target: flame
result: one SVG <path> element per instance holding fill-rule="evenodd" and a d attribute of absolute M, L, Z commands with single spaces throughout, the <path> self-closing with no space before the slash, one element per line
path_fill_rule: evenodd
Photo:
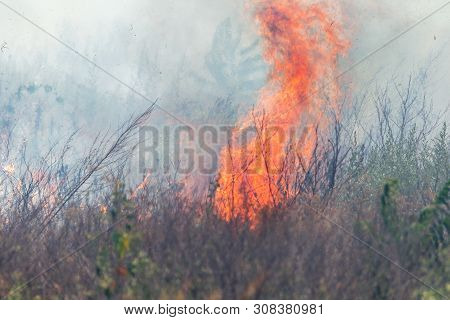
<path fill-rule="evenodd" d="M 11 175 L 15 172 L 15 165 L 11 163 L 6 165 L 3 168 L 3 170 L 6 174 Z"/>
<path fill-rule="evenodd" d="M 134 189 L 131 194 L 131 199 L 135 199 L 140 191 L 144 190 L 149 184 L 150 182 L 151 176 L 151 172 L 147 172 L 144 177 L 141 183 L 138 184 Z"/>
<path fill-rule="evenodd" d="M 306 161 L 310 158 L 317 140 L 317 128 L 324 128 L 328 123 L 324 107 L 337 109 L 337 102 L 339 91 L 336 75 L 338 57 L 346 52 L 349 43 L 343 38 L 340 24 L 336 20 L 338 16 L 329 5 L 324 3 L 307 4 L 305 0 L 252 0 L 256 20 L 259 24 L 260 33 L 264 43 L 264 59 L 272 67 L 266 86 L 261 90 L 255 109 L 241 120 L 237 130 L 233 131 L 230 145 L 223 148 L 220 157 L 221 163 L 216 193 L 215 206 L 220 216 L 227 220 L 237 216 L 245 216 L 252 221 L 257 221 L 257 214 L 263 207 L 274 207 L 290 196 L 289 181 L 280 182 L 282 177 L 293 173 L 292 166 L 286 165 L 287 149 L 293 146 L 294 152 Z M 244 131 L 252 126 L 256 126 L 255 135 L 246 142 L 239 144 Z M 292 128 L 295 128 L 295 144 L 292 144 Z"/>

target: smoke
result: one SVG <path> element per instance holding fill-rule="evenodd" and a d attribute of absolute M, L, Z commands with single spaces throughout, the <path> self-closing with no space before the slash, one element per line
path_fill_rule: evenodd
<path fill-rule="evenodd" d="M 448 109 L 449 103 L 448 91 L 449 83 L 448 72 L 450 68 L 450 62 L 447 58 L 450 53 L 450 24 L 448 20 L 450 9 L 450 5 L 430 17 L 371 57 L 351 72 L 351 81 L 357 93 L 366 90 L 370 92 L 376 86 L 393 80 L 399 83 L 405 82 L 410 73 L 416 73 L 426 68 L 428 72 L 428 94 L 433 98 L 436 108 L 441 111 Z M 349 66 L 356 61 L 363 58 L 441 6 L 447 2 L 442 0 L 394 1 L 347 1 L 343 4 L 347 14 L 347 27 L 352 34 L 352 46 L 348 60 L 344 63 Z"/>
<path fill-rule="evenodd" d="M 251 19 L 245 0 L 201 0 L 179 1 L 175 0 L 131 1 L 82 0 L 74 2 L 64 2 L 56 0 L 17 0 L 5 2 L 151 99 L 158 99 L 160 106 L 185 119 L 195 122 L 207 121 L 207 114 L 217 99 L 231 97 L 237 111 L 243 115 L 256 100 L 259 91 L 264 84 L 268 70 L 261 57 L 262 49 L 258 39 L 257 28 Z M 47 144 L 79 128 L 96 129 L 114 127 L 130 116 L 146 108 L 148 103 L 1 5 L 0 10 L 0 102 L 2 122 L 6 119 L 19 123 L 16 129 L 29 139 L 33 139 L 30 123 L 37 125 Z M 429 65 L 430 90 L 436 106 L 442 110 L 448 107 L 448 98 L 449 42 L 450 26 L 448 22 L 449 6 L 406 34 L 353 70 L 345 80 L 354 93 L 389 80 L 395 75 L 399 82 L 413 70 Z M 444 0 L 358 1 L 342 0 L 343 25 L 353 42 L 347 58 L 340 62 L 343 70 L 351 65 L 442 4 Z M 175 121 L 158 112 L 152 119 L 156 123 Z M 17 99 L 17 91 L 21 86 L 25 88 Z"/>

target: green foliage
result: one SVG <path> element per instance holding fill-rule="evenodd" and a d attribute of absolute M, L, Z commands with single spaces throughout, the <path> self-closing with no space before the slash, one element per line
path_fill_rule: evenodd
<path fill-rule="evenodd" d="M 396 199 L 398 191 L 398 182 L 395 180 L 390 180 L 385 184 L 383 194 L 381 198 L 381 213 L 386 230 L 390 232 L 393 236 L 398 236 L 399 226 L 399 219 L 396 206 Z"/>
<path fill-rule="evenodd" d="M 449 204 L 450 196 L 450 179 L 438 194 L 432 204 L 422 210 L 417 220 L 412 226 L 410 241 L 414 244 L 414 254 L 420 262 L 421 267 L 421 271 L 424 275 L 424 280 L 436 290 L 421 288 L 418 292 L 418 296 L 425 299 L 440 299 L 450 296 L 450 248 L 449 244 L 450 224 L 450 208 Z"/>
<path fill-rule="evenodd" d="M 450 180 L 444 185 L 444 187 L 438 194 L 432 204 L 422 210 L 418 220 L 414 227 L 418 233 L 421 240 L 422 250 L 430 253 L 442 247 L 448 246 L 449 242 L 448 236 L 450 232 L 450 217 L 449 202 Z"/>
<path fill-rule="evenodd" d="M 355 224 L 354 232 L 377 250 L 395 261 L 400 265 L 421 278 L 435 290 L 430 289 L 418 283 L 413 283 L 415 289 L 411 297 L 427 298 L 431 299 L 442 298 L 448 295 L 450 287 L 449 231 L 450 221 L 449 199 L 450 181 L 448 181 L 436 196 L 432 203 L 424 208 L 418 214 L 410 216 L 402 214 L 398 201 L 401 196 L 397 180 L 389 180 L 384 186 L 381 198 L 380 214 L 381 222 L 375 217 L 364 217 Z M 392 287 L 398 275 L 399 269 L 395 268 L 386 259 L 369 251 L 359 258 L 369 261 L 362 272 L 373 280 L 372 299 L 385 299 L 393 296 Z M 411 278 L 405 278 L 407 282 L 412 283 Z"/>
<path fill-rule="evenodd" d="M 131 298 L 138 294 L 143 297 L 154 298 L 150 289 L 146 285 L 141 283 L 141 281 L 153 275 L 156 270 L 151 261 L 147 256 L 140 248 L 140 236 L 137 232 L 133 231 L 133 227 L 136 223 L 135 210 L 133 203 L 128 198 L 123 184 L 118 182 L 115 187 L 112 197 L 112 203 L 109 212 L 110 224 L 115 225 L 114 230 L 110 234 L 110 245 L 102 248 L 98 253 L 96 267 L 96 273 L 98 277 L 98 285 L 107 299 L 127 298 Z"/>
<path fill-rule="evenodd" d="M 446 181 L 450 179 L 450 167 L 449 144 L 449 139 L 447 131 L 447 125 L 445 122 L 437 138 L 433 139 L 433 145 L 431 155 L 431 162 L 433 185 L 434 189 L 438 188 Z"/>
<path fill-rule="evenodd" d="M 421 287 L 421 288 L 417 290 L 417 296 L 422 299 L 448 299 L 450 296 L 450 247 L 446 246 L 439 250 L 434 260 L 424 260 L 422 263 L 422 271 L 424 274 L 424 281 L 431 285 L 435 290 L 430 289 Z"/>

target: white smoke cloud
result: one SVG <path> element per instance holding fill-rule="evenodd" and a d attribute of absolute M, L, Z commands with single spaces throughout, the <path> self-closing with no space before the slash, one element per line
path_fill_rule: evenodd
<path fill-rule="evenodd" d="M 208 55 L 215 49 L 215 62 L 221 59 L 214 44 L 221 26 L 229 17 L 231 26 L 220 39 L 241 40 L 236 50 L 242 56 L 236 57 L 230 52 L 226 68 L 235 68 L 240 59 L 256 60 L 261 49 L 257 44 L 250 53 L 246 51 L 257 37 L 257 29 L 243 0 L 192 0 L 188 1 L 170 0 L 119 0 L 115 1 L 99 0 L 60 1 L 56 0 L 4 0 L 8 4 L 100 65 L 151 99 L 159 98 L 159 104 L 175 113 L 180 112 L 187 117 L 198 109 L 205 113 L 217 98 L 227 96 L 224 83 L 235 93 L 242 91 L 244 80 L 231 76 L 214 76 L 214 66 L 208 69 Z M 22 84 L 51 85 L 56 97 L 64 100 L 63 107 L 44 107 L 52 102 L 31 94 L 23 104 L 24 109 L 36 102 L 44 105 L 43 114 L 49 109 L 55 122 L 61 121 L 68 131 L 80 126 L 92 127 L 94 121 L 100 127 L 105 124 L 114 126 L 131 113 L 144 109 L 149 104 L 119 84 L 4 7 L 0 5 L 0 43 L 3 49 L 0 53 L 1 108 L 6 107 L 8 95 Z M 448 108 L 449 69 L 450 10 L 448 6 L 354 69 L 347 80 L 352 81 L 354 90 L 360 90 L 375 77 L 375 83 L 381 83 L 395 75 L 401 78 L 413 70 L 428 64 L 431 58 L 436 57 L 430 68 L 430 90 L 438 108 Z M 353 44 L 348 56 L 342 60 L 342 69 L 348 67 L 441 5 L 444 0 L 357 1 L 343 0 L 344 25 Z M 247 104 L 252 104 L 252 94 L 239 98 Z M 250 80 L 260 80 L 264 75 L 263 69 Z M 257 91 L 258 85 L 245 87 Z M 233 69 L 231 74 L 243 72 Z M 257 63 L 250 67 L 261 68 Z M 227 32 L 234 33 L 227 38 Z"/>

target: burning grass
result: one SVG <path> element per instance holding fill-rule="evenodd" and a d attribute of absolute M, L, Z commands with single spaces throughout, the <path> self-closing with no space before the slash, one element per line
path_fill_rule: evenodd
<path fill-rule="evenodd" d="M 395 109 L 389 86 L 375 97 L 376 124 L 368 129 L 358 121 L 355 108 L 339 108 L 341 93 L 336 78 L 338 56 L 345 54 L 348 46 L 335 15 L 324 5 L 301 5 L 298 1 L 284 0 L 274 1 L 252 0 L 264 45 L 265 59 L 273 68 L 253 111 L 241 119 L 220 154 L 220 169 L 203 198 L 191 197 L 196 181 L 183 182 L 177 175 L 146 174 L 140 183 L 131 188 L 125 188 L 138 128 L 150 117 L 152 108 L 126 123 L 114 134 L 99 135 L 83 157 L 68 164 L 66 157 L 75 136 L 71 136 L 59 152 L 52 148 L 42 159 L 28 159 L 25 151 L 13 156 L 9 118 L 0 128 L 1 149 L 0 174 L 0 296 L 7 299 L 383 299 L 446 298 L 450 295 L 449 202 L 450 175 L 449 138 L 445 122 L 437 135 L 439 121 L 433 121 L 431 109 L 416 82 L 410 80 L 404 89 L 394 84 L 398 105 Z M 249 127 L 254 129 L 254 136 L 241 145 L 236 142 Z M 295 135 L 287 134 L 294 127 Z"/>
<path fill-rule="evenodd" d="M 223 149 L 221 156 L 222 167 L 219 173 L 216 208 L 224 219 L 228 220 L 235 216 L 246 215 L 252 220 L 257 220 L 256 214 L 262 208 L 268 206 L 275 207 L 285 199 L 294 196 L 290 187 L 294 182 L 296 168 L 301 164 L 307 166 L 317 141 L 317 129 L 323 130 L 328 124 L 329 119 L 326 113 L 338 114 L 340 91 L 337 82 L 337 61 L 346 51 L 348 44 L 344 37 L 335 13 L 324 4 L 307 5 L 300 1 L 285 0 L 281 1 L 255 1 L 255 18 L 259 24 L 260 33 L 264 43 L 264 57 L 272 69 L 265 87 L 261 90 L 257 104 L 250 114 L 240 121 L 239 128 L 233 132 L 233 139 L 237 140 L 243 131 L 256 124 L 256 136 L 244 145 Z M 297 131 L 292 139 L 282 138 L 279 133 L 286 134 L 292 127 Z M 286 157 L 286 149 L 296 156 Z M 249 208 L 246 212 L 240 211 L 242 207 Z M 274 125 L 280 132 L 273 132 Z M 283 187 L 279 187 L 282 179 Z"/>
<path fill-rule="evenodd" d="M 423 112 L 423 103 L 410 96 L 415 102 L 398 114 L 399 119 L 393 119 L 395 113 L 378 108 L 381 115 L 378 134 L 374 133 L 361 143 L 355 142 L 353 134 L 345 134 L 345 125 L 337 117 L 327 138 L 318 140 L 306 166 L 297 168 L 297 192 L 276 204 L 258 208 L 257 222 L 252 216 L 232 216 L 225 220 L 217 209 L 214 189 L 203 199 L 191 199 L 178 178 L 148 174 L 135 188 L 127 189 L 122 182 L 126 176 L 123 162 L 129 155 L 129 146 L 135 125 L 125 125 L 115 138 L 103 139 L 74 169 L 61 172 L 62 158 L 53 155 L 39 167 L 16 165 L 15 170 L 2 170 L 2 184 L 0 242 L 0 296 L 10 299 L 88 299 L 151 299 L 200 298 L 229 299 L 245 298 L 260 299 L 355 299 L 366 298 L 381 299 L 442 298 L 449 295 L 449 161 L 448 134 L 445 124 L 433 139 L 429 121 L 399 130 L 383 130 Z M 368 244 L 423 280 L 425 285 L 372 250 Z M 248 212 L 255 209 L 244 205 L 241 209 Z M 356 241 L 348 232 L 364 242 Z"/>

